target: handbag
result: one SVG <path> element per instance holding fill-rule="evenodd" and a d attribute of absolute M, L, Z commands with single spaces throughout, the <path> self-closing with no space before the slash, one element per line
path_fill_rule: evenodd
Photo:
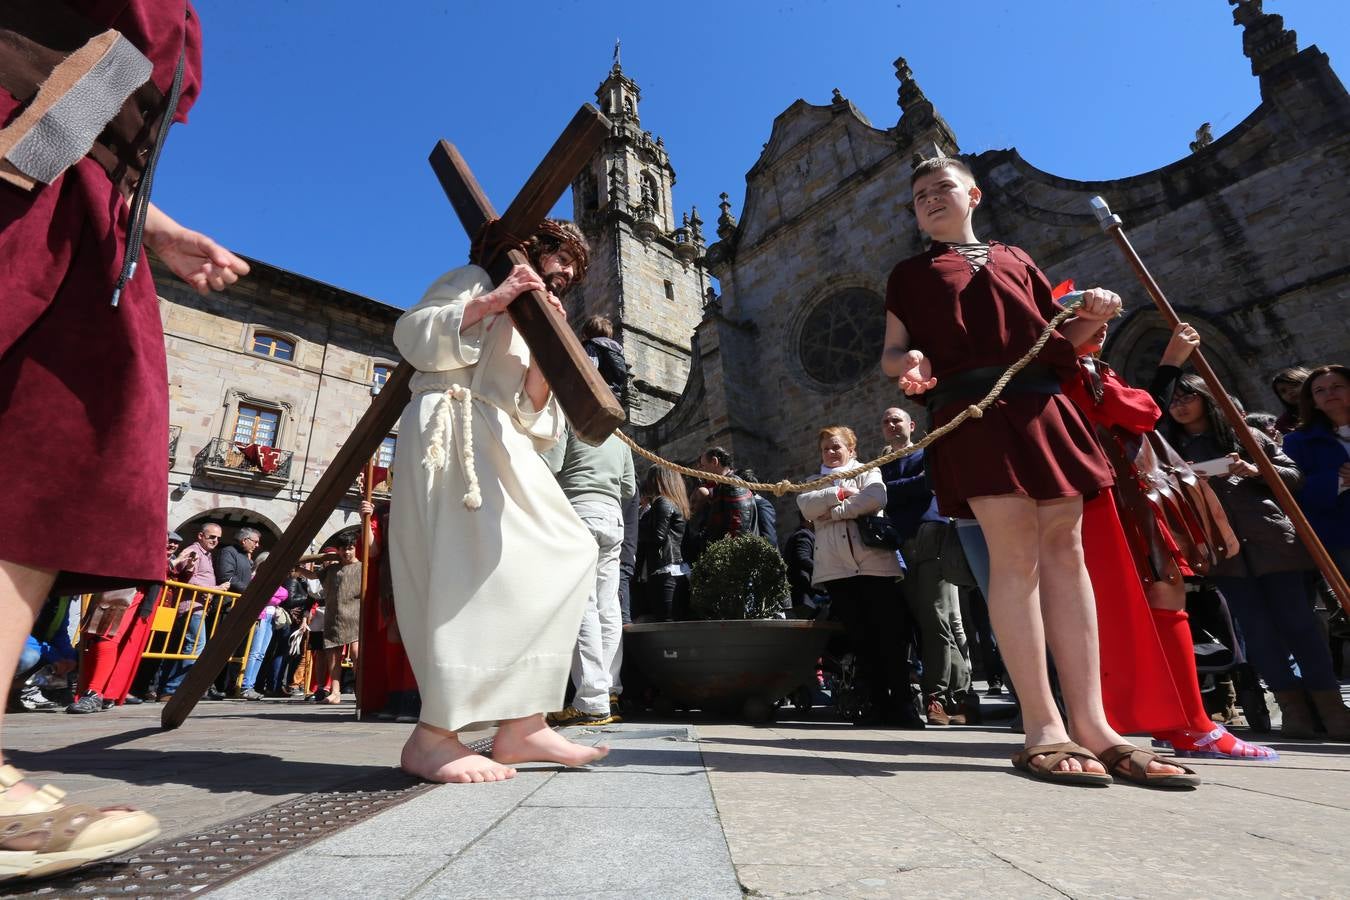
<path fill-rule="evenodd" d="M 945 526 L 940 545 L 939 556 L 941 580 L 957 587 L 978 588 L 979 584 L 970 566 L 959 537 L 957 526 L 949 521 Z"/>
<path fill-rule="evenodd" d="M 897 531 L 883 515 L 859 517 L 855 520 L 861 541 L 866 546 L 891 550 L 898 550 L 902 542 Z"/>

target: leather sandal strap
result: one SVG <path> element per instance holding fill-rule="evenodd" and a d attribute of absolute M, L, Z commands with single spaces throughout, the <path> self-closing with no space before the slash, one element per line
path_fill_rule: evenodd
<path fill-rule="evenodd" d="M 25 781 L 22 773 L 11 765 L 2 765 L 0 769 L 0 816 L 22 815 L 45 812 L 60 807 L 66 795 L 66 791 L 51 785 L 44 785 L 25 796 L 16 798 L 7 795 L 11 788 Z"/>
<path fill-rule="evenodd" d="M 104 812 L 91 806 L 80 804 L 74 804 L 42 812 L 17 815 L 0 816 L 0 850 L 45 853 L 66 851 L 87 827 L 104 817 Z"/>
<path fill-rule="evenodd" d="M 1120 761 L 1127 761 L 1127 766 L 1134 777 L 1167 777 L 1162 773 L 1148 773 L 1148 763 L 1156 761 L 1163 764 L 1174 765 L 1186 770 L 1181 764 L 1169 761 L 1160 754 L 1148 749 L 1129 744 L 1122 744 L 1110 748 L 1102 753 L 1101 757 L 1110 771 L 1115 771 Z"/>
<path fill-rule="evenodd" d="M 1097 756 L 1087 749 L 1073 742 L 1062 742 L 1025 748 L 1021 753 L 1027 765 L 1047 771 L 1052 771 L 1065 759 L 1076 758 L 1082 761 L 1100 761 Z M 1037 763 L 1033 763 L 1034 757 L 1043 756 L 1048 757 Z"/>

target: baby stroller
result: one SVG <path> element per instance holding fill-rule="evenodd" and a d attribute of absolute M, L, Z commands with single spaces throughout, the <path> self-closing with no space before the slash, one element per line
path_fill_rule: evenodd
<path fill-rule="evenodd" d="M 1202 694 L 1206 694 L 1207 707 L 1231 708 L 1231 699 L 1214 699 L 1213 691 L 1226 691 L 1230 678 L 1237 705 L 1241 705 L 1248 727 L 1257 732 L 1270 733 L 1271 719 L 1259 677 L 1243 656 L 1237 630 L 1222 594 L 1204 582 L 1186 584 L 1186 607 L 1190 622 L 1197 671 L 1202 679 Z"/>

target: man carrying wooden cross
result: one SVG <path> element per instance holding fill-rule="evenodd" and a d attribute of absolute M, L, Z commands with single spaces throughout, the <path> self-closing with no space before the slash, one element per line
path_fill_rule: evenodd
<path fill-rule="evenodd" d="M 410 381 L 412 397 L 401 418 L 390 519 L 390 556 L 397 620 L 422 696 L 421 719 L 402 750 L 401 765 L 408 773 L 437 782 L 470 783 L 513 778 L 513 764 L 535 760 L 579 766 L 602 758 L 609 749 L 575 745 L 547 727 L 541 711 L 561 708 L 578 628 L 594 580 L 595 544 L 538 454 L 561 438 L 565 421 L 557 402 L 505 308 L 530 289 L 546 293 L 554 315 L 564 316 L 559 297 L 584 277 L 589 254 L 585 239 L 573 224 L 546 219 L 524 246 L 531 265 L 516 265 L 497 288 L 485 270 L 474 264 L 443 275 L 397 323 L 393 342 L 417 372 Z M 499 722 L 491 759 L 472 752 L 456 734 L 476 723 Z M 486 265 L 491 248 L 477 254 Z"/>

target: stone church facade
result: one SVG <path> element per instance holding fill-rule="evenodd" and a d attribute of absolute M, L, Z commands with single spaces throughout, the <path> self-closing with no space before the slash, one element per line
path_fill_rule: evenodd
<path fill-rule="evenodd" d="M 959 142 L 902 58 L 897 63 L 899 120 L 877 128 L 838 91 L 824 106 L 799 100 L 778 116 L 761 156 L 746 176 L 745 204 L 738 221 L 724 195 L 710 246 L 696 209 L 677 215 L 672 191 L 676 175 L 663 141 L 640 126 L 640 90 L 615 59 L 595 98 L 613 124 L 611 135 L 573 184 L 574 215 L 593 247 L 589 280 L 568 298 L 570 320 L 599 313 L 612 318 L 631 370 L 625 402 L 636 441 L 670 459 L 690 464 L 709 445 L 725 446 L 764 480 L 803 479 L 818 470 L 817 430 L 836 422 L 856 428 L 862 459 L 879 452 L 881 410 L 904 402 L 879 369 L 885 281 L 893 264 L 925 248 L 910 207 L 909 174 L 917 157 L 960 154 Z M 1350 203 L 1350 97 L 1320 49 L 1298 49 L 1295 35 L 1255 0 L 1230 0 L 1263 101 L 1243 122 L 1215 141 L 1199 136 L 1190 155 L 1153 172 L 1111 181 L 1075 181 L 1037 170 L 1011 148 L 966 156 L 984 190 L 977 232 L 1027 249 L 1053 280 L 1109 286 L 1124 296 L 1127 313 L 1112 326 L 1104 356 L 1131 381 L 1147 381 L 1169 335 L 1151 302 L 1089 209 L 1089 197 L 1104 196 L 1181 316 L 1201 328 L 1209 361 L 1249 409 L 1275 408 L 1266 377 L 1282 365 L 1350 360 L 1350 255 L 1340 223 Z M 170 526 L 182 530 L 206 520 L 262 527 L 266 546 L 291 520 L 397 359 L 391 337 L 399 309 L 254 261 L 254 274 L 222 294 L 201 298 L 158 270 L 171 384 Z M 268 440 L 280 454 L 275 470 L 266 473 L 238 450 Z M 319 533 L 320 540 L 357 521 L 355 491 Z M 382 450 L 387 462 L 397 443 L 391 434 Z"/>
<path fill-rule="evenodd" d="M 1112 181 L 1081 182 L 1039 171 L 1011 148 L 966 156 L 984 191 L 976 232 L 1022 247 L 1057 281 L 1109 286 L 1125 297 L 1126 315 L 1114 324 L 1103 355 L 1129 379 L 1146 383 L 1170 334 L 1113 242 L 1098 227 L 1087 200 L 1101 194 L 1124 221 L 1128 235 L 1180 314 L 1201 329 L 1208 359 L 1250 410 L 1275 408 L 1266 377 L 1280 366 L 1350 360 L 1350 254 L 1342 227 L 1350 197 L 1350 99 L 1324 54 L 1314 46 L 1299 51 L 1294 34 L 1252 0 L 1240 0 L 1233 11 L 1263 102 L 1235 129 L 1160 170 Z M 762 155 L 748 173 L 745 205 L 738 222 L 725 199 L 704 261 L 723 291 L 695 328 L 692 368 L 681 397 L 663 419 L 631 429 L 638 442 L 673 460 L 689 462 L 707 445 L 723 445 L 764 480 L 803 479 L 818 470 L 815 434 L 824 424 L 849 424 L 860 434 L 860 459 L 880 452 L 880 414 L 901 396 L 880 371 L 885 281 L 893 264 L 925 249 L 911 209 L 909 176 L 916 158 L 961 152 L 956 137 L 901 58 L 895 64 L 901 115 L 894 127 L 878 128 L 837 91 L 825 106 L 799 100 L 778 116 Z"/>

